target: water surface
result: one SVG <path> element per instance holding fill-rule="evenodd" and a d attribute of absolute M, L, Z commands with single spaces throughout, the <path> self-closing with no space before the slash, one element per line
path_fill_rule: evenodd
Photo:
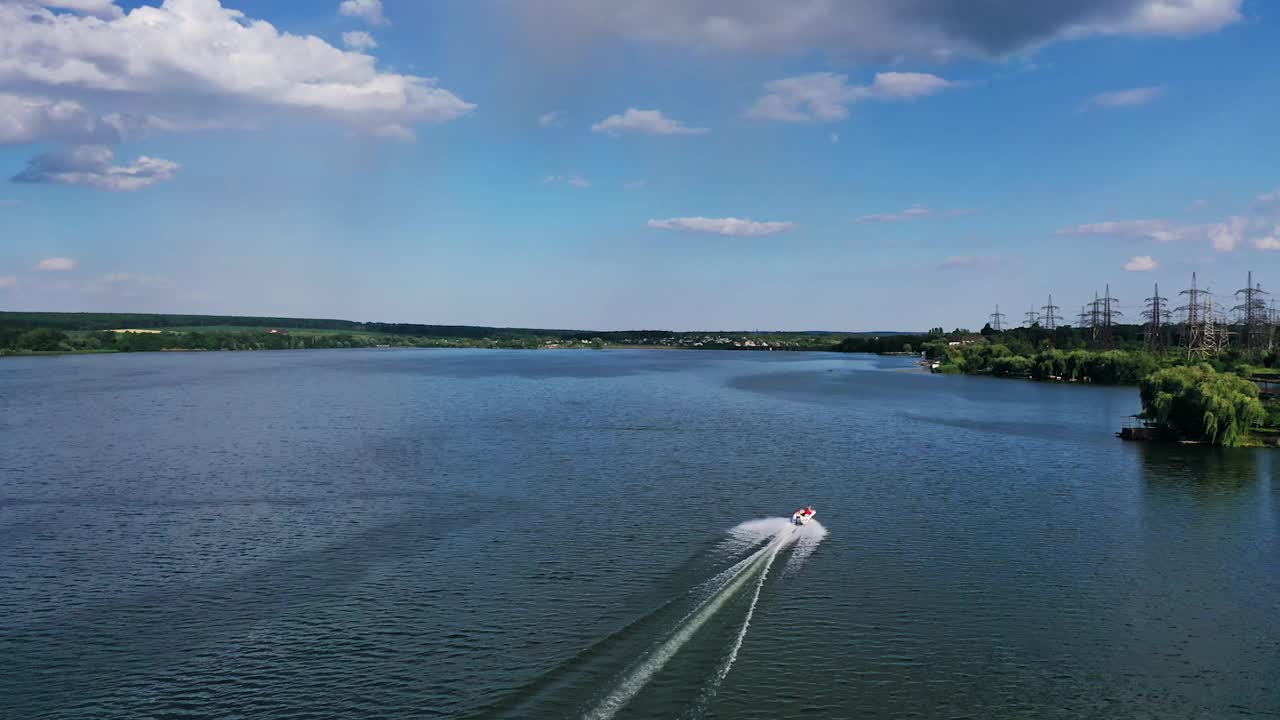
<path fill-rule="evenodd" d="M 1280 548 L 1274 454 L 1122 443 L 1112 434 L 1137 406 L 1136 390 L 927 375 L 903 360 L 820 354 L 645 351 L 340 351 L 5 358 L 0 376 L 0 718 L 312 717 L 1107 718 L 1280 716 Z M 804 502 L 817 505 L 820 523 L 798 538 L 776 519 Z"/>

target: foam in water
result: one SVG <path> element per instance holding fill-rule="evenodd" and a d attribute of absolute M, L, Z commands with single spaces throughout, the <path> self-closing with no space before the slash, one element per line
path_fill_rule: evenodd
<path fill-rule="evenodd" d="M 702 705 L 711 698 L 735 661 L 747 632 L 767 574 L 779 552 L 789 544 L 804 541 L 813 547 L 827 533 L 820 524 L 813 522 L 797 527 L 788 518 L 764 518 L 745 522 L 729 530 L 730 542 L 741 547 L 753 547 L 761 542 L 765 544 L 737 563 L 700 586 L 710 594 L 678 624 L 672 634 L 628 673 L 598 705 L 585 715 L 586 720 L 607 720 L 615 715 L 643 688 L 720 608 L 755 575 L 757 580 L 744 622 L 731 644 L 722 664 L 704 692 Z"/>

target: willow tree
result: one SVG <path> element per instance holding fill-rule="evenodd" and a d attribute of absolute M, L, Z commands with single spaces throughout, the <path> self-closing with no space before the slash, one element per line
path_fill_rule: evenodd
<path fill-rule="evenodd" d="M 1155 372 L 1142 380 L 1140 390 L 1145 417 L 1154 421 L 1177 437 L 1200 440 L 1222 446 L 1238 446 L 1245 443 L 1252 427 L 1261 423 L 1266 415 L 1255 384 L 1237 375 L 1217 372 L 1207 363 L 1195 366 L 1172 367 Z"/>

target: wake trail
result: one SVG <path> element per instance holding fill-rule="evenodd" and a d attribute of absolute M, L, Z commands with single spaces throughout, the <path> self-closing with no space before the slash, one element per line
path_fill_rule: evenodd
<path fill-rule="evenodd" d="M 671 659 L 751 578 L 756 571 L 760 573 L 745 621 L 734 641 L 729 655 L 718 670 L 707 699 L 727 674 L 743 642 L 769 569 L 782 548 L 800 537 L 797 529 L 786 519 L 775 518 L 742 524 L 733 530 L 736 536 L 754 536 L 755 542 L 767 538 L 767 543 L 744 559 L 716 576 L 706 584 L 711 594 L 678 623 L 674 632 L 669 638 L 649 654 L 598 704 L 584 715 L 584 720 L 608 720 L 616 715 Z"/>
<path fill-rule="evenodd" d="M 766 578 L 782 545 L 778 545 L 773 551 L 761 571 L 755 586 L 754 592 L 742 624 L 724 660 L 714 676 L 702 693 L 690 714 L 693 717 L 700 717 L 707 706 L 717 693 L 720 685 L 727 676 L 738 655 L 746 636 L 763 588 Z"/>

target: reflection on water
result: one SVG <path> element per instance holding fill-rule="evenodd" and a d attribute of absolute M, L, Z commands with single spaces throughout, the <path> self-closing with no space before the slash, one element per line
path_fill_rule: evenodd
<path fill-rule="evenodd" d="M 1196 445 L 1185 445 L 1150 442 L 1136 442 L 1135 446 L 1141 459 L 1143 476 L 1149 492 L 1185 492 L 1203 499 L 1216 494 L 1229 494 L 1255 487 L 1259 483 L 1269 484 L 1273 470 L 1272 462 L 1275 451 L 1267 449 L 1215 448 Z"/>

